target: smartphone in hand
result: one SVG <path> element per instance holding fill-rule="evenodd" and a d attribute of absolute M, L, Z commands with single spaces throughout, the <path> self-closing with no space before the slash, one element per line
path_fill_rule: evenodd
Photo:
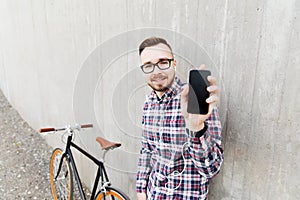
<path fill-rule="evenodd" d="M 209 108 L 209 104 L 205 102 L 208 97 L 209 99 L 209 93 L 207 90 L 207 88 L 210 84 L 207 79 L 208 76 L 211 75 L 211 72 L 207 70 L 191 70 L 189 73 L 189 87 L 188 100 L 187 111 L 188 113 L 197 114 L 202 114 L 204 115 L 208 113 Z"/>

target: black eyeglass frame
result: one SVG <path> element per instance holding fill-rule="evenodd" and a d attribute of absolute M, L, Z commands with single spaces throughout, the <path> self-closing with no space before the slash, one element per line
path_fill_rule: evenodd
<path fill-rule="evenodd" d="M 155 68 L 156 65 L 160 70 L 166 70 L 170 68 L 171 66 L 171 62 L 174 61 L 174 58 L 168 59 L 162 58 L 164 59 L 160 59 L 157 63 L 153 64 L 155 63 L 148 63 L 140 66 L 140 67 L 145 74 L 148 74 L 153 72 Z M 169 63 L 169 67 L 167 68 L 163 68 L 163 69 L 159 67 L 158 63 L 163 62 L 161 61 L 166 61 L 166 59 Z M 144 68 L 145 65 L 149 65 L 147 64 L 152 64 L 153 66 L 153 67 L 152 71 L 149 72 L 145 72 L 143 68 Z"/>

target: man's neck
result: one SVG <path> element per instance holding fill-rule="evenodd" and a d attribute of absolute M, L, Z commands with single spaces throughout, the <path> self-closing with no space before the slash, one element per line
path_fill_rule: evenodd
<path fill-rule="evenodd" d="M 155 91 L 155 92 L 159 99 L 161 99 L 165 92 L 157 91 Z"/>

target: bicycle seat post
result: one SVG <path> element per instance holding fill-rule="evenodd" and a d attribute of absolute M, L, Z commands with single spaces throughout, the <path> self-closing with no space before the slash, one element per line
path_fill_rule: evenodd
<path fill-rule="evenodd" d="M 104 150 L 103 154 L 102 155 L 102 162 L 105 163 L 105 159 L 106 153 L 107 153 L 109 149 L 108 150 Z"/>
<path fill-rule="evenodd" d="M 109 150 L 112 150 L 116 148 L 121 146 L 121 143 L 111 142 L 101 137 L 96 137 L 96 141 L 101 145 L 102 150 L 104 150 L 103 154 L 102 155 L 102 160 L 103 164 L 105 162 L 105 158 L 106 154 Z"/>

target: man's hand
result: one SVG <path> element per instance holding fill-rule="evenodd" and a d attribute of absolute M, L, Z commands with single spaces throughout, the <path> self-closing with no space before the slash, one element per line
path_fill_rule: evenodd
<path fill-rule="evenodd" d="M 208 76 L 207 80 L 211 83 L 209 87 L 207 87 L 208 92 L 210 92 L 210 96 L 206 101 L 209 105 L 209 110 L 207 114 L 205 115 L 195 114 L 191 114 L 187 112 L 187 107 L 188 97 L 189 87 L 190 86 L 186 85 L 182 93 L 181 100 L 181 105 L 182 113 L 185 119 L 187 128 L 193 131 L 199 131 L 203 129 L 205 120 L 209 117 L 214 107 L 217 103 L 219 99 L 218 97 L 219 89 L 217 85 L 217 83 L 216 78 L 212 76 Z M 205 65 L 201 65 L 199 69 L 201 70 L 205 69 Z"/>
<path fill-rule="evenodd" d="M 137 193 L 137 199 L 140 200 L 147 200 L 146 194 L 144 193 Z"/>

